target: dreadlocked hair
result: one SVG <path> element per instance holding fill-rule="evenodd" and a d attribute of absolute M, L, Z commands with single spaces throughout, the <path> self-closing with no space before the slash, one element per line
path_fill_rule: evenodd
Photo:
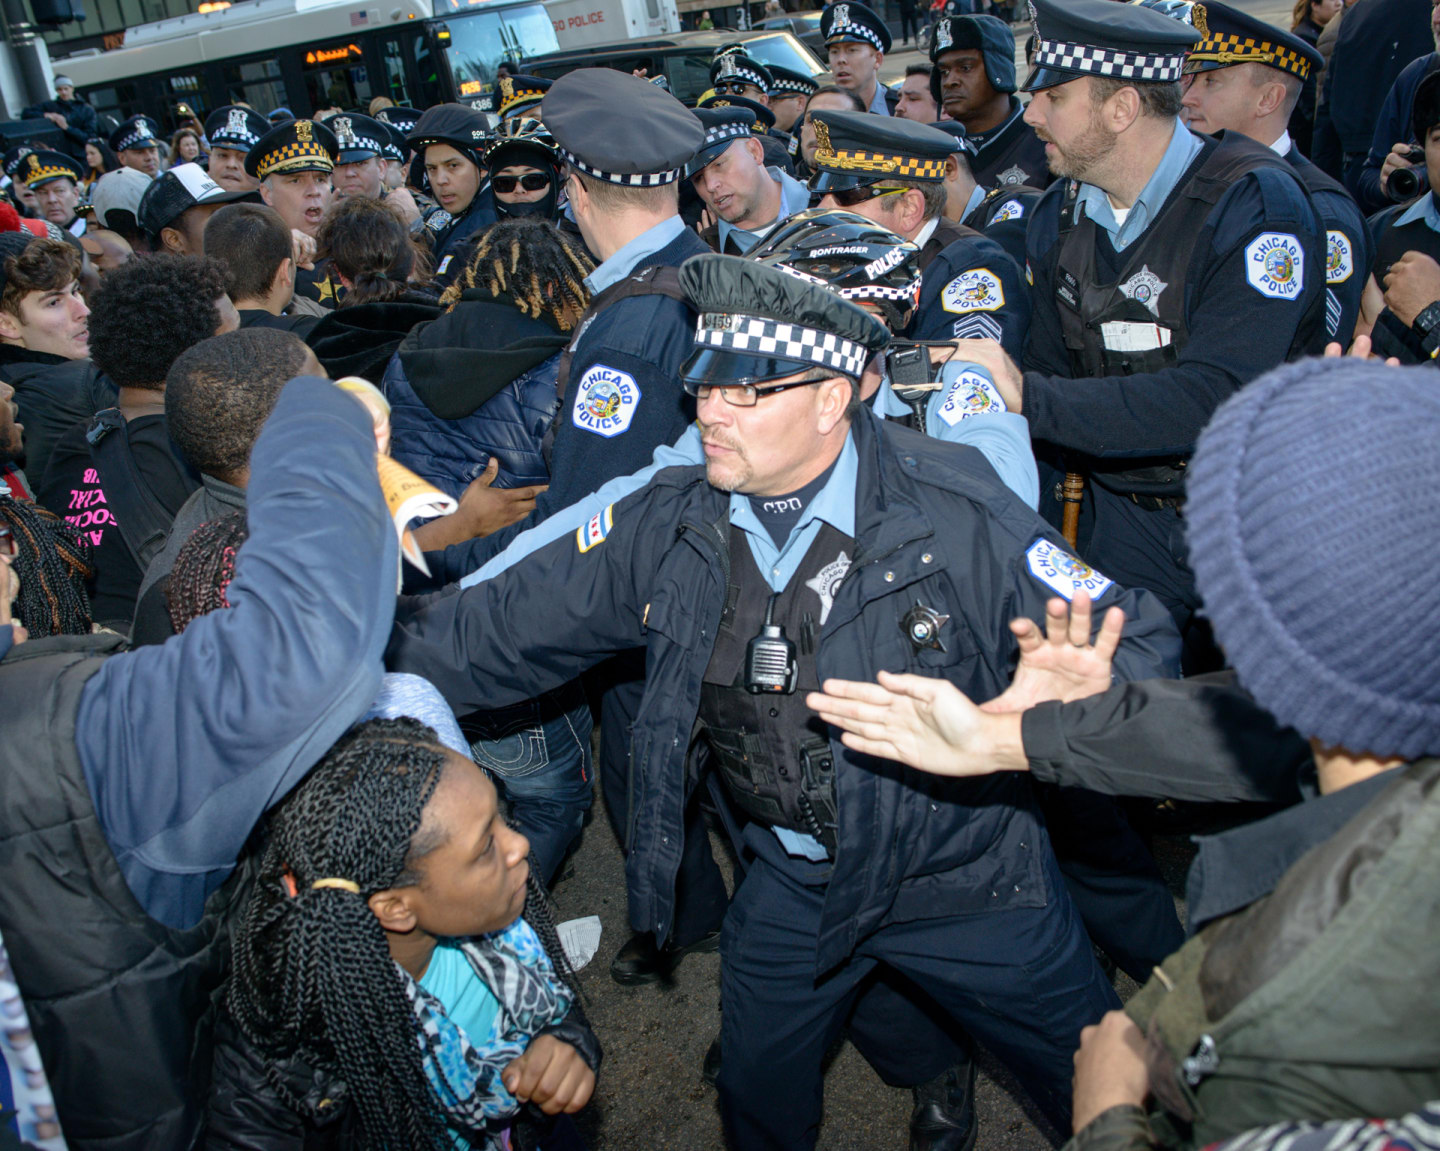
<path fill-rule="evenodd" d="M 248 526 L 245 512 L 239 511 L 217 520 L 199 525 L 179 550 L 164 593 L 176 635 L 182 633 L 191 621 L 214 610 L 229 608 L 228 587 L 234 577 L 237 551 L 248 537 Z"/>
<path fill-rule="evenodd" d="M 81 532 L 41 506 L 7 496 L 0 496 L 0 519 L 10 527 L 15 547 L 12 565 L 20 580 L 20 592 L 15 604 L 15 615 L 33 637 L 88 634 L 92 628 L 91 608 L 85 584 L 94 574 L 90 545 Z"/>
<path fill-rule="evenodd" d="M 314 1103 L 294 1093 L 276 1067 L 276 1061 L 296 1057 L 313 1069 L 342 1082 L 359 1119 L 364 1151 L 448 1151 L 450 1146 L 440 1107 L 427 1081 L 412 1009 L 381 926 L 366 901 L 377 892 L 418 882 L 416 862 L 440 843 L 415 843 L 424 810 L 442 775 L 444 756 L 435 731 L 409 718 L 363 722 L 341 739 L 269 819 L 269 837 L 254 891 L 234 943 L 234 974 L 226 1002 L 237 1028 L 267 1056 L 267 1077 L 288 1107 L 305 1117 L 322 1118 Z M 311 885 L 324 878 L 343 878 L 359 886 L 359 892 Z"/>
<path fill-rule="evenodd" d="M 525 315 L 550 322 L 561 332 L 573 329 L 589 305 L 590 293 L 583 282 L 594 266 L 587 252 L 548 221 L 525 217 L 500 221 L 481 235 L 461 276 L 441 295 L 441 304 L 452 308 L 464 292 L 472 290 L 511 301 Z"/>

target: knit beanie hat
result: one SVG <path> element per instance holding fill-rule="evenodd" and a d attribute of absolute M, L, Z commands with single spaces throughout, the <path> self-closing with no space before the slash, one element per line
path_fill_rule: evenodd
<path fill-rule="evenodd" d="M 1222 405 L 1202 435 L 1188 473 L 1186 513 L 1191 561 L 1206 614 L 1242 684 L 1280 721 L 1325 745 L 1409 759 L 1440 753 L 1440 673 L 1431 644 L 1440 627 L 1440 382 L 1433 367 L 1392 368 L 1351 358 L 1305 361 L 1280 367 L 1256 380 Z"/>

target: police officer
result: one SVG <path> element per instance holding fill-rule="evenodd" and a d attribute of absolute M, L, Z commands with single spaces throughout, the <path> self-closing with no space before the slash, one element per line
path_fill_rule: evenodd
<path fill-rule="evenodd" d="M 744 52 L 743 48 L 736 47 L 717 53 L 710 66 L 710 87 L 716 94 L 724 96 L 739 96 L 769 106 L 769 94 L 774 84 L 773 75 L 767 67 Z"/>
<path fill-rule="evenodd" d="M 229 190 L 252 191 L 258 189 L 259 181 L 245 170 L 245 161 L 249 152 L 270 129 L 269 121 L 253 109 L 237 105 L 227 105 L 215 109 L 205 121 L 205 134 L 210 143 L 210 152 L 207 170 L 216 183 Z"/>
<path fill-rule="evenodd" d="M 772 80 L 769 96 L 769 105 L 775 116 L 774 132 L 784 134 L 787 142 L 793 137 L 798 135 L 798 122 L 803 114 L 806 101 L 820 86 L 812 77 L 797 71 L 776 65 L 768 65 Z"/>
<path fill-rule="evenodd" d="M 331 176 L 339 149 L 335 134 L 323 124 L 307 120 L 288 120 L 267 132 L 246 155 L 246 172 L 260 181 L 260 194 L 265 203 L 276 210 L 293 233 L 312 242 L 332 201 Z M 313 244 L 306 251 L 297 250 L 294 294 L 333 309 L 345 290 L 326 262 L 313 263 Z M 297 249 L 307 249 L 303 240 L 296 238 Z"/>
<path fill-rule="evenodd" d="M 1123 677 L 1168 673 L 1178 652 L 1172 621 L 1148 595 L 1124 591 L 1071 556 L 973 453 L 882 425 L 856 404 L 859 373 L 889 338 L 880 322 L 824 287 L 749 260 L 706 254 L 686 264 L 680 277 L 701 318 L 683 376 L 696 395 L 707 466 L 666 470 L 575 533 L 544 545 L 496 577 L 435 600 L 399 621 L 387 655 L 391 665 L 427 676 L 461 710 L 530 696 L 618 649 L 644 646 L 652 675 L 632 738 L 638 809 L 628 867 L 632 925 L 666 937 L 672 926 L 691 733 L 701 724 L 710 764 L 749 821 L 743 840 L 754 857 L 727 916 L 722 950 L 722 1115 L 733 1147 L 810 1148 L 821 1116 L 821 1062 L 860 984 L 883 964 L 910 978 L 1008 1064 L 1057 1126 L 1066 1126 L 1075 1031 L 1114 1002 L 1059 879 L 1026 784 L 1007 779 L 956 788 L 889 772 L 845 748 L 804 710 L 804 690 L 828 675 L 859 678 L 882 666 L 944 677 L 984 699 L 1003 689 L 1017 645 L 1005 618 L 1014 611 L 1041 619 L 1048 596 L 1090 590 L 1102 605 L 1122 603 L 1129 619 L 1118 662 Z"/>
<path fill-rule="evenodd" d="M 1021 269 L 1025 263 L 1025 233 L 1029 215 L 1040 195 L 1040 190 L 1026 185 L 1000 185 L 987 189 L 975 180 L 972 167 L 975 145 L 959 121 L 947 120 L 935 122 L 934 127 L 954 137 L 953 151 L 947 160 L 944 180 L 946 192 L 946 218 L 986 235 L 997 241 Z"/>
<path fill-rule="evenodd" d="M 953 137 L 931 127 L 896 118 L 882 120 L 861 113 L 815 110 L 810 114 L 819 142 L 814 161 L 819 174 L 812 188 L 823 197 L 820 206 L 852 210 L 919 244 L 924 277 L 919 307 L 907 333 L 913 339 L 991 338 L 1016 351 L 1022 347 L 1029 318 L 1029 301 L 1018 266 L 996 242 L 944 218 L 946 160 L 953 154 Z"/>
<path fill-rule="evenodd" d="M 775 168 L 792 176 L 796 175 L 791 148 L 793 142 L 787 134 L 777 131 L 775 113 L 769 105 L 743 96 L 709 92 L 696 103 L 696 111 L 707 109 L 743 109 L 753 114 L 752 135 L 761 145 L 765 166 Z M 682 214 L 686 207 L 686 193 L 682 187 Z"/>
<path fill-rule="evenodd" d="M 539 105 L 553 83 L 550 79 L 522 74 L 501 77 L 498 82 L 499 105 L 498 114 L 502 123 L 518 118 L 536 118 L 539 114 Z"/>
<path fill-rule="evenodd" d="M 784 220 L 808 207 L 810 190 L 782 169 L 766 165 L 762 142 L 753 135 L 754 114 L 746 108 L 712 107 L 695 110 L 706 131 L 703 144 L 686 167 L 686 174 L 715 222 L 701 231 L 701 238 L 715 250 L 743 255 Z"/>
<path fill-rule="evenodd" d="M 986 187 L 1025 185 L 1040 188 L 1050 183 L 1043 144 L 1023 118 L 1024 108 L 1015 94 L 1014 36 L 1004 22 L 991 14 L 944 16 L 937 21 L 931 38 L 932 92 L 947 115 L 964 126 L 977 149 L 971 164 L 977 184 Z"/>
<path fill-rule="evenodd" d="M 78 211 L 81 200 L 79 187 L 84 175 L 81 166 L 67 155 L 53 151 L 37 151 L 26 155 L 16 174 L 35 195 L 37 206 L 43 218 L 77 237 L 84 234 L 87 221 Z"/>
<path fill-rule="evenodd" d="M 158 136 L 160 131 L 159 124 L 151 117 L 144 115 L 136 115 L 125 120 L 109 135 L 108 144 L 123 166 L 133 169 L 153 179 L 159 172 Z"/>
<path fill-rule="evenodd" d="M 424 216 L 424 232 L 430 243 L 435 265 L 435 283 L 447 286 L 464 267 L 466 250 L 473 238 L 497 221 L 482 159 L 490 135 L 486 115 L 466 105 L 452 103 L 433 106 L 424 113 L 407 136 L 410 146 L 423 155 L 424 169 L 439 208 Z"/>
<path fill-rule="evenodd" d="M 1304 40 L 1224 4 L 1207 1 L 1204 5 L 1204 39 L 1191 51 L 1185 69 L 1188 79 L 1182 115 L 1193 131 L 1213 134 L 1223 130 L 1241 133 L 1271 148 L 1289 162 L 1305 185 L 1326 229 L 1326 322 L 1328 338 L 1348 344 L 1354 335 L 1370 260 L 1370 243 L 1365 221 L 1348 190 L 1301 154 L 1287 130 L 1292 111 L 1308 79 L 1325 65 L 1322 56 Z"/>
<path fill-rule="evenodd" d="M 820 26 L 835 84 L 855 94 L 869 112 L 884 116 L 892 116 L 892 104 L 898 97 L 879 80 L 879 70 L 892 42 L 891 34 L 884 20 L 873 10 L 857 0 L 842 0 L 824 7 L 821 14 Z"/>
<path fill-rule="evenodd" d="M 374 199 L 381 198 L 385 191 L 386 150 L 389 143 L 389 131 L 377 120 L 355 112 L 331 117 L 325 124 L 336 136 L 338 149 L 336 161 L 331 177 L 336 197 L 362 196 Z"/>

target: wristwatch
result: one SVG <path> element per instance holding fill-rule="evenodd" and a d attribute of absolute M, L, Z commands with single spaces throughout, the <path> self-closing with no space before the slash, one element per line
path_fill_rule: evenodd
<path fill-rule="evenodd" d="M 1420 337 L 1423 349 L 1430 358 L 1434 359 L 1440 351 L 1440 299 L 1431 303 L 1419 312 L 1412 324 L 1412 330 Z"/>

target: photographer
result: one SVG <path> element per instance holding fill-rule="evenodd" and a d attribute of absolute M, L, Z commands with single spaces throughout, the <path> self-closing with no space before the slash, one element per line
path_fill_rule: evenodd
<path fill-rule="evenodd" d="M 1440 103 L 1440 71 L 1425 77 L 1415 94 L 1412 128 L 1424 161 L 1416 194 L 1410 203 L 1398 204 L 1372 217 L 1371 228 L 1376 255 L 1362 305 L 1359 333 L 1370 332 L 1376 353 L 1412 363 L 1431 358 L 1440 346 L 1440 308 L 1430 309 L 1440 293 L 1422 300 L 1425 262 L 1440 259 Z M 1393 192 L 1397 176 L 1407 174 L 1408 169 L 1391 173 L 1390 185 Z"/>

